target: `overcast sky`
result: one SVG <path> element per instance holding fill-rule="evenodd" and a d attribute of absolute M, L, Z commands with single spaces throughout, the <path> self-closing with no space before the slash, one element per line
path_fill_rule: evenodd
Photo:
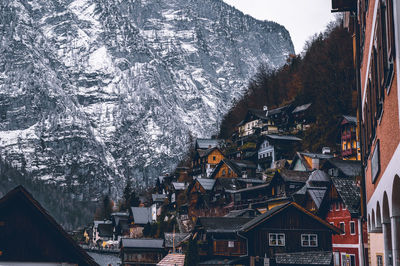
<path fill-rule="evenodd" d="M 297 54 L 303 50 L 305 42 L 313 35 L 316 33 L 322 32 L 330 21 L 334 20 L 334 15 L 330 13 L 331 5 L 331 0 L 222 0 L 227 3 L 234 6 L 246 14 L 248 14 L 257 19 L 274 21 L 284 26 L 289 31 Z"/>

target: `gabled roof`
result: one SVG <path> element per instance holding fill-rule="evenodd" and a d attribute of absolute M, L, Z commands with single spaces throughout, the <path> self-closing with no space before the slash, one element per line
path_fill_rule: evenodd
<path fill-rule="evenodd" d="M 205 150 L 201 149 L 198 149 L 196 150 L 200 158 L 206 157 L 210 154 L 215 150 L 217 150 L 222 154 L 223 154 L 221 150 L 217 147 L 213 147 Z"/>
<path fill-rule="evenodd" d="M 33 227 L 37 227 L 41 230 L 45 228 L 44 234 L 50 235 L 53 242 L 52 248 L 60 248 L 64 254 L 58 254 L 61 255 L 65 255 L 66 258 L 58 257 L 68 263 L 75 263 L 81 265 L 98 265 L 68 234 L 41 205 L 23 186 L 18 186 L 7 193 L 4 197 L 0 199 L 0 216 L 6 214 L 10 207 L 18 213 L 19 209 L 15 209 L 16 206 L 25 206 L 35 214 L 35 218 L 31 216 L 28 218 L 32 218 L 30 232 Z M 7 239 L 7 247 L 12 249 L 14 244 L 21 248 L 21 244 L 27 242 L 37 250 L 41 250 L 42 248 L 40 244 L 34 242 L 34 239 L 30 239 L 25 234 L 25 238 L 15 239 Z M 52 254 L 46 253 L 50 250 L 45 250 L 42 255 L 51 258 Z M 18 259 L 23 259 L 25 258 L 19 257 Z"/>
<path fill-rule="evenodd" d="M 307 252 L 284 253 L 276 253 L 275 255 L 275 259 L 277 264 L 281 264 L 288 265 L 286 264 L 303 265 L 331 265 L 332 261 L 332 252 L 330 251 L 311 251 Z"/>
<path fill-rule="evenodd" d="M 228 190 L 234 190 L 239 189 L 239 187 L 237 183 L 237 178 L 219 178 L 217 179 L 216 180 L 216 185 L 220 185 L 223 189 Z"/>
<path fill-rule="evenodd" d="M 300 105 L 302 106 L 298 106 L 291 112 L 294 113 L 301 112 L 306 110 L 313 104 L 309 103 L 308 104 Z"/>
<path fill-rule="evenodd" d="M 153 202 L 163 202 L 169 197 L 165 194 L 152 194 L 152 198 Z"/>
<path fill-rule="evenodd" d="M 190 237 L 190 234 L 188 233 L 164 233 L 164 243 L 165 247 L 169 248 L 173 248 L 173 241 L 175 247 L 178 247 L 181 243 L 182 242 L 186 240 Z"/>
<path fill-rule="evenodd" d="M 312 158 L 325 159 L 329 159 L 334 157 L 333 155 L 329 154 L 312 153 L 310 152 L 299 152 L 299 154 Z"/>
<path fill-rule="evenodd" d="M 331 177 L 333 184 L 346 207 L 352 216 L 356 216 L 359 214 L 360 210 L 360 203 L 361 205 L 360 198 L 360 190 L 356 183 L 353 179 L 349 178 L 333 177 Z"/>
<path fill-rule="evenodd" d="M 234 217 L 199 217 L 196 224 L 196 227 L 199 227 L 203 228 L 206 232 L 211 233 L 233 233 L 238 231 L 245 223 L 249 222 L 252 218 Z"/>
<path fill-rule="evenodd" d="M 175 190 L 183 190 L 187 189 L 188 185 L 188 183 L 180 182 L 172 182 L 172 184 Z"/>
<path fill-rule="evenodd" d="M 353 116 L 348 115 L 344 115 L 341 117 L 349 122 L 349 123 L 357 125 L 357 118 Z"/>
<path fill-rule="evenodd" d="M 199 178 L 196 179 L 203 188 L 207 191 L 209 191 L 213 189 L 216 181 L 215 179 Z"/>
<path fill-rule="evenodd" d="M 238 193 L 251 191 L 255 190 L 264 189 L 269 186 L 269 182 L 268 184 L 265 184 L 253 186 L 240 189 L 234 190 L 227 190 L 227 192 L 232 193 Z"/>
<path fill-rule="evenodd" d="M 161 261 L 157 263 L 157 266 L 183 266 L 184 264 L 185 258 L 185 254 L 181 254 L 171 253 L 164 257 Z"/>
<path fill-rule="evenodd" d="M 291 105 L 284 105 L 286 106 L 282 106 L 274 109 L 268 110 L 268 117 L 276 114 L 282 113 L 285 109 L 289 107 Z"/>
<path fill-rule="evenodd" d="M 253 162 L 245 160 L 230 160 L 226 158 L 223 158 L 217 165 L 214 169 L 210 176 L 210 178 L 214 178 L 223 164 L 226 164 L 232 171 L 236 173 L 237 176 L 242 176 L 242 171 L 244 171 L 248 169 L 255 169 L 258 167 Z"/>
<path fill-rule="evenodd" d="M 321 170 L 314 170 L 310 175 L 308 181 L 311 183 L 330 183 L 330 179 L 329 175 L 325 172 Z"/>
<path fill-rule="evenodd" d="M 308 187 L 307 190 L 307 192 L 310 196 L 314 202 L 317 208 L 319 209 L 328 191 L 328 188 L 324 187 Z"/>
<path fill-rule="evenodd" d="M 347 160 L 343 160 L 339 158 L 330 158 L 326 164 L 330 163 L 329 164 L 332 166 L 340 170 L 345 176 L 350 177 L 360 176 L 361 174 L 361 162 L 359 161 Z M 326 167 L 325 164 L 324 167 Z"/>
<path fill-rule="evenodd" d="M 253 219 L 242 226 L 240 230 L 246 232 L 248 232 L 261 223 L 266 221 L 272 217 L 278 214 L 282 211 L 288 208 L 292 207 L 296 208 L 300 211 L 314 219 L 334 232 L 338 233 L 342 233 L 340 229 L 333 226 L 324 220 L 313 214 L 296 203 L 294 202 L 290 202 L 277 206 L 267 211 L 263 214 Z"/>
<path fill-rule="evenodd" d="M 149 221 L 150 223 L 153 221 L 152 218 L 151 208 L 143 207 L 131 207 L 131 211 L 133 218 L 135 224 L 147 224 Z"/>
<path fill-rule="evenodd" d="M 266 111 L 250 108 L 249 110 L 248 108 L 248 113 L 251 114 L 260 119 L 264 119 L 268 118 L 266 116 Z"/>
<path fill-rule="evenodd" d="M 310 175 L 310 173 L 305 171 L 297 171 L 285 169 L 281 169 L 277 171 L 276 174 L 278 174 L 282 177 L 285 182 L 294 182 L 305 183 L 308 179 Z"/>
<path fill-rule="evenodd" d="M 288 135 L 279 135 L 271 134 L 267 134 L 266 137 L 273 140 L 291 141 L 300 141 L 303 140 L 299 138 L 294 136 Z"/>
<path fill-rule="evenodd" d="M 218 147 L 222 140 L 216 139 L 206 139 L 198 138 L 197 140 L 196 138 L 196 143 L 195 145 L 197 149 L 207 149 L 215 147 Z"/>
<path fill-rule="evenodd" d="M 163 242 L 164 244 L 164 240 L 162 239 L 150 239 L 142 238 L 138 239 L 130 238 L 122 238 L 121 241 L 123 247 L 126 248 L 137 248 L 156 249 L 163 249 L 164 247 Z"/>
<path fill-rule="evenodd" d="M 240 217 L 251 218 L 256 217 L 256 216 L 261 214 L 257 209 L 247 208 L 248 209 L 237 210 L 233 210 L 228 213 L 225 217 Z"/>

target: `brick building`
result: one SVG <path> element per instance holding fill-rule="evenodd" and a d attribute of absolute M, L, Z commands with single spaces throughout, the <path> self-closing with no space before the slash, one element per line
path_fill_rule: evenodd
<path fill-rule="evenodd" d="M 360 181 L 364 189 L 364 198 L 366 205 L 366 210 L 364 214 L 368 219 L 369 245 L 369 253 L 368 262 L 372 265 L 400 265 L 400 147 L 399 100 L 400 94 L 398 80 L 400 73 L 398 64 L 400 53 L 399 49 L 400 27 L 400 2 L 396 0 L 358 0 L 348 1 L 332 0 L 332 11 L 346 11 L 345 22 L 353 34 L 355 46 L 354 55 L 357 76 L 358 100 L 358 118 L 361 135 L 361 149 L 364 178 Z"/>

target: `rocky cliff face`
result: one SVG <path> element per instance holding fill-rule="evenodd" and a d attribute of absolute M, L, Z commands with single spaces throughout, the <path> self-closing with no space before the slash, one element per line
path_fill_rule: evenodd
<path fill-rule="evenodd" d="M 266 63 L 273 67 L 280 67 L 294 50 L 289 34 L 283 27 L 275 23 L 258 21 L 217 0 L 2 0 L 0 4 L 0 155 L 15 166 L 25 169 L 37 178 L 64 186 L 76 196 L 87 199 L 109 191 L 119 194 L 127 177 L 132 178 L 141 186 L 145 186 L 163 170 L 170 170 L 184 153 L 188 143 L 189 135 L 206 137 L 217 131 L 219 119 L 229 108 L 232 102 L 243 94 L 248 81 L 260 63 Z"/>

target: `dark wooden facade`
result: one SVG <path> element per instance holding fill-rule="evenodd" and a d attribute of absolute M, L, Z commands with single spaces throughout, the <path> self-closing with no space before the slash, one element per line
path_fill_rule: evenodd
<path fill-rule="evenodd" d="M 62 263 L 66 265 L 98 265 L 82 248 L 80 248 L 75 242 L 62 228 L 22 186 L 20 186 L 11 191 L 0 200 L 0 262 L 13 262 L 36 263 Z"/>
<path fill-rule="evenodd" d="M 274 257 L 276 253 L 312 252 L 313 251 L 332 251 L 332 234 L 340 232 L 338 229 L 330 225 L 326 222 L 307 211 L 295 203 L 289 203 L 282 206 L 277 207 L 271 210 L 244 226 L 243 234 L 248 238 L 248 246 L 250 262 L 251 265 L 264 265 L 264 260 L 260 259 L 258 263 L 256 257 L 262 258 L 266 257 L 271 259 L 271 263 L 274 264 Z M 316 236 L 316 240 L 317 244 L 312 246 L 303 246 L 302 239 L 302 235 L 311 235 Z M 272 239 L 275 234 L 284 234 L 283 243 L 276 245 L 271 244 Z"/>

